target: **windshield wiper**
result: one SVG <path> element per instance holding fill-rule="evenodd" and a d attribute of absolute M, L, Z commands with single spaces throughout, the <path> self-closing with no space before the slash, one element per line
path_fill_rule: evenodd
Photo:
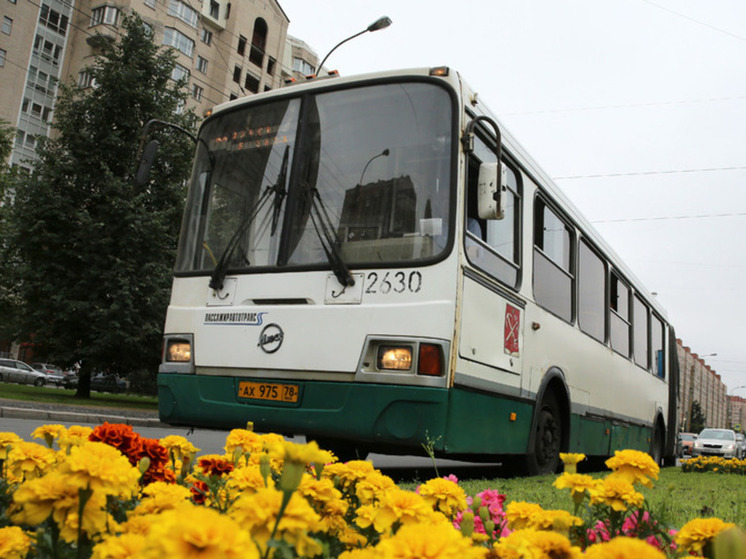
<path fill-rule="evenodd" d="M 334 231 L 334 226 L 329 216 L 325 206 L 317 188 L 306 185 L 306 191 L 311 199 L 311 208 L 310 215 L 313 225 L 332 270 L 340 284 L 345 287 L 351 287 L 355 285 L 355 281 L 342 257 L 340 250 L 340 243 L 338 237 Z"/>
<path fill-rule="evenodd" d="M 275 234 L 282 204 L 286 194 L 285 185 L 287 174 L 289 146 L 286 146 L 281 167 L 275 184 L 267 186 L 259 199 L 252 209 L 243 219 L 227 244 L 210 278 L 209 287 L 218 291 L 222 289 L 230 260 L 243 235 L 267 202 L 272 194 L 274 194 L 274 204 L 271 228 L 271 235 Z"/>

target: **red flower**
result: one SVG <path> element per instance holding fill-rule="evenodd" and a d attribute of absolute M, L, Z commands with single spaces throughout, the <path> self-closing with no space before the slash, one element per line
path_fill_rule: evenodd
<path fill-rule="evenodd" d="M 234 468 L 233 464 L 225 460 L 218 458 L 201 458 L 198 463 L 199 468 L 207 475 L 213 476 L 220 476 L 231 472 Z"/>
<path fill-rule="evenodd" d="M 127 456 L 131 464 L 136 465 L 139 459 L 142 445 L 140 435 L 134 432 L 131 425 L 123 424 L 110 424 L 106 422 L 95 428 L 89 437 L 89 440 L 97 442 L 103 442 L 118 449 L 122 453 Z"/>
<path fill-rule="evenodd" d="M 206 482 L 200 481 L 195 481 L 190 488 L 192 495 L 192 499 L 195 504 L 201 505 L 205 503 L 206 497 L 209 492 L 209 488 Z"/>

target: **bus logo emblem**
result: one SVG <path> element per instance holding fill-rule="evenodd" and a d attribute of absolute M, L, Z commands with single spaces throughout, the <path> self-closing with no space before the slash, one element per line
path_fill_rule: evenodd
<path fill-rule="evenodd" d="M 504 347 L 505 353 L 515 357 L 519 357 L 519 338 L 520 316 L 520 310 L 507 303 L 506 308 L 504 330 Z"/>
<path fill-rule="evenodd" d="M 264 352 L 269 354 L 274 353 L 280 349 L 284 338 L 284 333 L 279 325 L 272 323 L 265 326 L 260 335 L 258 345 Z"/>

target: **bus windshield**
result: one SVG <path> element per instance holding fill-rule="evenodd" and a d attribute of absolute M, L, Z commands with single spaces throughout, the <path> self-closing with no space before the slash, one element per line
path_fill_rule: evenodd
<path fill-rule="evenodd" d="M 202 126 L 185 214 L 176 267 L 176 273 L 213 272 L 219 265 L 232 272 L 298 267 L 328 268 L 332 260 L 330 250 L 348 266 L 373 266 L 387 263 L 430 260 L 444 253 L 452 227 L 451 188 L 454 154 L 453 103 L 447 89 L 425 82 L 374 85 L 271 99 L 217 114 Z"/>

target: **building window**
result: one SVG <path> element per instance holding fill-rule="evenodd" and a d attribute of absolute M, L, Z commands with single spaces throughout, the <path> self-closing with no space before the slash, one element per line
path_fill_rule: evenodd
<path fill-rule="evenodd" d="M 192 57 L 195 44 L 190 38 L 174 28 L 166 27 L 164 31 L 163 45 L 170 46 L 181 52 L 187 56 Z"/>
<path fill-rule="evenodd" d="M 214 19 L 219 19 L 219 10 L 220 6 L 218 2 L 214 0 L 210 1 L 209 15 Z"/>
<path fill-rule="evenodd" d="M 149 7 L 153 9 L 155 9 L 156 5 L 156 0 L 144 0 L 144 4 Z"/>
<path fill-rule="evenodd" d="M 0 67 L 4 67 L 5 63 L 6 55 L 6 50 L 2 49 L 0 49 Z"/>
<path fill-rule="evenodd" d="M 198 25 L 198 12 L 186 4 L 178 0 L 170 0 L 169 5 L 168 14 L 177 18 L 196 29 Z"/>
<path fill-rule="evenodd" d="M 119 9 L 113 6 L 102 6 L 92 10 L 90 25 L 91 27 L 102 24 L 108 25 L 117 26 L 118 21 Z"/>
<path fill-rule="evenodd" d="M 81 71 L 78 75 L 78 86 L 82 88 L 87 88 L 96 86 L 94 79 L 89 72 L 85 71 Z"/>
<path fill-rule="evenodd" d="M 237 49 L 237 53 L 242 56 L 245 54 L 245 49 L 247 42 L 247 38 L 243 36 L 239 36 L 238 46 Z"/>
<path fill-rule="evenodd" d="M 68 25 L 68 17 L 52 9 L 47 4 L 42 4 L 39 21 L 48 28 L 64 36 Z"/>
<path fill-rule="evenodd" d="M 175 62 L 171 75 L 171 79 L 175 81 L 188 80 L 190 74 L 190 70 L 182 65 Z"/>
<path fill-rule="evenodd" d="M 267 34 L 268 30 L 266 21 L 261 18 L 257 18 L 253 29 L 251 49 L 250 52 L 249 61 L 261 68 L 263 64 L 263 60 L 266 46 Z"/>
<path fill-rule="evenodd" d="M 293 70 L 300 73 L 304 75 L 309 75 L 314 73 L 315 69 L 310 63 L 305 60 L 301 58 L 293 58 Z"/>
<path fill-rule="evenodd" d="M 34 54 L 51 63 L 57 66 L 62 52 L 62 47 L 52 42 L 45 39 L 40 35 L 37 35 L 35 39 L 34 48 Z"/>
<path fill-rule="evenodd" d="M 5 16 L 3 18 L 2 28 L 2 32 L 5 34 L 10 35 L 12 31 L 12 26 L 13 22 L 12 18 Z"/>
<path fill-rule="evenodd" d="M 192 97 L 197 101 L 201 101 L 203 95 L 204 89 L 196 84 L 192 84 Z"/>
<path fill-rule="evenodd" d="M 212 32 L 208 30 L 203 28 L 201 32 L 201 41 L 205 44 L 209 46 L 211 45 L 213 36 Z"/>
<path fill-rule="evenodd" d="M 241 66 L 236 65 L 235 67 L 234 65 L 233 77 L 233 81 L 236 83 L 240 83 L 242 68 Z"/>
<path fill-rule="evenodd" d="M 253 93 L 259 93 L 259 79 L 258 79 L 247 72 L 245 80 L 245 88 Z"/>
<path fill-rule="evenodd" d="M 274 70 L 276 61 L 273 57 L 268 57 L 267 69 L 266 70 L 268 75 L 274 75 Z"/>
<path fill-rule="evenodd" d="M 198 55 L 197 58 L 196 67 L 197 71 L 201 72 L 202 73 L 206 73 L 208 68 L 208 60 Z"/>

